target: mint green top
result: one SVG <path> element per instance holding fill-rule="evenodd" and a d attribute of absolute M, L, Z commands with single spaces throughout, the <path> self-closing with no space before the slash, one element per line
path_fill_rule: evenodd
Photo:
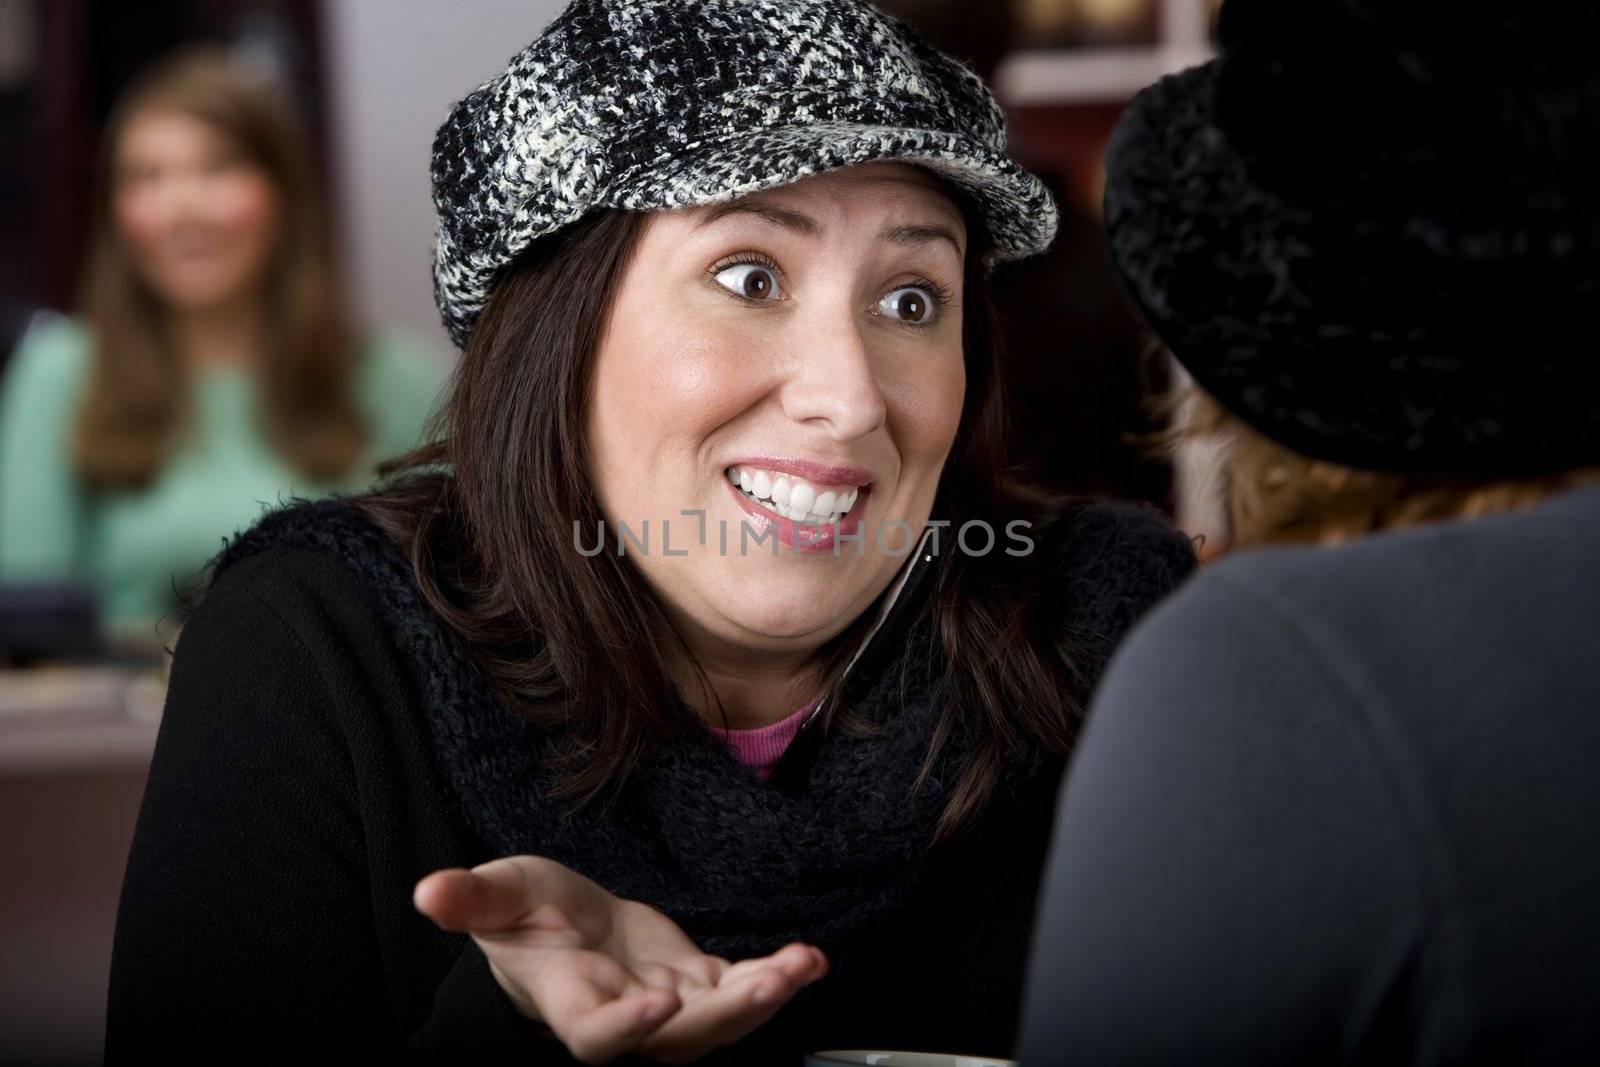
<path fill-rule="evenodd" d="M 367 457 L 345 480 L 313 484 L 297 475 L 264 441 L 253 419 L 253 380 L 248 368 L 223 366 L 198 371 L 193 386 L 194 428 L 185 445 L 143 490 L 94 492 L 77 479 L 69 437 L 93 359 L 90 338 L 82 324 L 59 316 L 34 325 L 17 348 L 0 381 L 0 581 L 74 577 L 88 582 L 100 595 L 103 622 L 112 631 L 148 630 L 177 604 L 174 586 L 182 589 L 229 536 L 290 495 L 313 497 L 361 485 L 371 477 L 373 463 L 416 445 L 448 371 L 444 361 L 392 336 L 371 341 L 358 370 L 357 401 L 372 436 Z"/>

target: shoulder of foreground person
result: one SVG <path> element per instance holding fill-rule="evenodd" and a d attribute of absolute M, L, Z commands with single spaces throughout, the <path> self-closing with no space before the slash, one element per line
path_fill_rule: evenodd
<path fill-rule="evenodd" d="M 1384 623 L 1416 636 L 1413 620 L 1425 616 L 1433 627 L 1456 631 L 1486 624 L 1482 609 L 1492 607 L 1497 614 L 1525 609 L 1547 618 L 1552 601 L 1594 603 L 1593 597 L 1564 597 L 1566 591 L 1600 585 L 1600 556 L 1593 551 L 1593 532 L 1600 519 L 1600 483 L 1560 492 L 1528 510 L 1437 522 L 1374 534 L 1334 546 L 1271 546 L 1233 554 L 1218 561 L 1212 569 L 1232 583 L 1278 601 L 1284 610 L 1355 638 Z"/>
<path fill-rule="evenodd" d="M 1591 847 L 1600 813 L 1592 783 L 1600 732 L 1593 711 L 1600 684 L 1592 637 L 1600 623 L 1600 561 L 1592 550 L 1600 487 L 1565 492 L 1529 510 L 1387 532 L 1333 548 L 1281 547 L 1240 553 L 1212 566 L 1143 622 L 1109 666 L 1061 798 L 1034 968 L 1026 1062 L 1278 1062 L 1336 1049 L 1347 1056 L 1435 1062 L 1469 1046 L 1487 1061 L 1571 1062 L 1594 1048 L 1593 997 L 1600 984 L 1593 934 L 1600 872 Z"/>
<path fill-rule="evenodd" d="M 1193 543 L 1162 513 L 1149 505 L 1120 501 L 1086 502 L 1032 535 L 1040 539 L 1047 566 L 1066 607 L 1065 624 L 1084 636 L 1094 635 L 1114 643 L 1157 603 L 1173 592 L 1197 566 Z"/>
<path fill-rule="evenodd" d="M 1429 952 L 1429 901 L 1439 897 L 1420 844 L 1428 833 L 1403 785 L 1409 776 L 1386 750 L 1341 670 L 1278 606 L 1226 573 L 1207 570 L 1138 625 L 1107 668 L 1060 797 L 1031 963 L 1021 1059 L 1026 1063 L 1298 1062 L 1321 1055 L 1359 1056 L 1406 1043 L 1406 1004 L 1416 1006 L 1417 955 Z"/>

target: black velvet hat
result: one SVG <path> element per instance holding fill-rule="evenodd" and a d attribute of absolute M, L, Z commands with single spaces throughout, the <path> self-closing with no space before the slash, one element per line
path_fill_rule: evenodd
<path fill-rule="evenodd" d="M 1450 475 L 1528 475 L 1600 462 L 1600 60 L 1600 2 L 1421 3 L 1395 0 L 1227 0 L 1220 17 L 1218 58 L 1146 88 L 1123 117 L 1108 148 L 1105 214 L 1114 263 L 1145 319 L 1202 387 L 1258 430 L 1303 454 L 1362 468 Z"/>

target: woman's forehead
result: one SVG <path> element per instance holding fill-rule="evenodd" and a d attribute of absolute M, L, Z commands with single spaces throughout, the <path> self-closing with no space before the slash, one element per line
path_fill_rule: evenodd
<path fill-rule="evenodd" d="M 888 201 L 943 217 L 959 233 L 965 229 L 965 219 L 948 186 L 932 173 L 910 164 L 890 161 L 876 161 L 813 174 L 792 183 L 748 193 L 721 203 L 688 208 L 683 214 L 698 226 L 724 217 L 741 215 L 789 212 L 806 217 L 808 206 L 832 202 L 859 211 L 874 201 Z"/>
<path fill-rule="evenodd" d="M 238 147 L 236 137 L 213 122 L 175 106 L 164 104 L 149 104 L 130 115 L 115 148 L 119 157 L 180 154 L 184 155 L 232 150 Z"/>

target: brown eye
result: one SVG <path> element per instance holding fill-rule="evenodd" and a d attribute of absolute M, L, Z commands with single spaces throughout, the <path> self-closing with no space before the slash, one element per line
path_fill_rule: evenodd
<path fill-rule="evenodd" d="M 752 301 L 769 301 L 776 298 L 779 290 L 776 278 L 771 270 L 759 264 L 734 264 L 718 272 L 715 277 L 718 283 L 732 292 Z"/>
<path fill-rule="evenodd" d="M 880 312 L 912 325 L 925 325 L 932 321 L 934 314 L 934 305 L 931 296 L 921 287 L 903 287 L 888 294 L 879 304 Z"/>

